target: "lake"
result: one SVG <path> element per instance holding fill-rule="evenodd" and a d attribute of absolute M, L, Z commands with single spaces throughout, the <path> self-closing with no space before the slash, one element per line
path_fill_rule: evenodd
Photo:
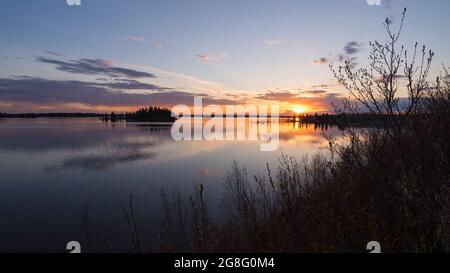
<path fill-rule="evenodd" d="M 278 160 L 282 153 L 300 158 L 320 152 L 327 153 L 328 142 L 324 135 L 338 138 L 341 133 L 337 127 L 325 127 L 289 122 L 280 123 L 280 147 L 274 152 L 261 152 L 259 141 L 176 141 L 172 139 L 170 126 L 141 126 L 124 122 L 105 123 L 95 118 L 63 118 L 58 119 L 40 118 L 36 119 L 0 119 L 0 252 L 66 252 L 65 248 L 68 241 L 83 241 L 85 237 L 84 223 L 88 223 L 91 244 L 90 249 L 94 251 L 131 251 L 127 222 L 121 207 L 127 204 L 129 194 L 133 192 L 135 212 L 144 249 L 150 251 L 159 233 L 160 217 L 161 189 L 178 189 L 188 197 L 198 184 L 205 185 L 205 193 L 212 208 L 212 217 L 221 217 L 214 208 L 220 205 L 223 181 L 234 160 L 246 166 L 250 175 L 265 174 L 267 162 L 276 171 Z"/>

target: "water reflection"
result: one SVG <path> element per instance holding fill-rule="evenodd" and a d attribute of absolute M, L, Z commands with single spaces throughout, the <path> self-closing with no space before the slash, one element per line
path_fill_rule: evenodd
<path fill-rule="evenodd" d="M 229 141 L 209 141 L 205 140 L 176 142 L 172 140 L 170 127 L 149 126 L 137 124 L 116 123 L 112 124 L 100 122 L 96 119 L 39 119 L 35 120 L 6 120 L 0 126 L 0 151 L 7 153 L 38 153 L 42 154 L 57 153 L 61 156 L 52 155 L 59 161 L 52 160 L 43 170 L 47 172 L 63 171 L 76 168 L 92 171 L 105 171 L 123 164 L 127 164 L 137 161 L 149 160 L 157 158 L 165 158 L 167 154 L 173 154 L 168 144 L 174 145 L 179 151 L 178 156 L 185 154 L 193 156 L 206 150 L 210 151 L 228 145 L 234 145 Z M 280 121 L 279 137 L 282 147 L 292 149 L 299 144 L 303 146 L 310 144 L 315 147 L 304 147 L 304 150 L 319 149 L 328 143 L 323 136 L 335 137 L 340 134 L 340 130 L 336 127 L 325 125 L 321 126 L 313 124 L 303 124 L 299 122 L 292 122 Z M 232 128 L 235 135 L 241 130 L 247 136 L 253 121 L 247 121 L 243 127 L 236 121 Z M 240 140 L 233 144 L 255 143 L 254 140 Z M 230 129 L 224 126 L 224 134 Z M 196 125 L 191 125 L 192 131 Z M 235 155 L 239 159 L 239 154 Z"/>
<path fill-rule="evenodd" d="M 276 168 L 281 152 L 298 157 L 319 152 L 326 152 L 328 142 L 323 134 L 335 137 L 341 135 L 337 127 L 324 127 L 297 123 L 281 122 L 279 128 L 280 148 L 273 152 L 260 152 L 260 141 L 243 140 L 239 141 L 173 141 L 169 127 L 156 127 L 122 123 L 111 124 L 92 119 L 5 119 L 0 122 L 0 191 L 2 195 L 0 202 L 0 214 L 2 218 L 0 225 L 0 251 L 63 251 L 67 241 L 83 237 L 83 232 L 80 228 L 83 203 L 90 203 L 91 225 L 95 226 L 92 237 L 98 239 L 93 243 L 98 251 L 109 251 L 104 241 L 110 241 L 120 249 L 125 249 L 129 246 L 127 226 L 120 209 L 130 192 L 136 193 L 136 206 L 143 209 L 137 211 L 138 222 L 147 232 L 144 239 L 151 239 L 159 226 L 158 218 L 161 187 L 177 186 L 183 193 L 190 194 L 194 185 L 201 183 L 205 185 L 210 205 L 221 199 L 223 178 L 234 159 L 247 166 L 249 174 L 265 174 L 267 162 L 272 168 Z M 247 130 L 244 128 L 234 128 L 233 130 Z"/>
<path fill-rule="evenodd" d="M 46 172 L 63 171 L 75 168 L 79 168 L 92 171 L 108 170 L 121 164 L 148 159 L 149 159 L 155 155 L 147 149 L 153 145 L 152 143 L 118 143 L 117 145 L 110 147 L 100 148 L 92 154 L 80 155 L 65 159 L 60 163 L 56 165 L 50 165 L 45 168 Z"/>

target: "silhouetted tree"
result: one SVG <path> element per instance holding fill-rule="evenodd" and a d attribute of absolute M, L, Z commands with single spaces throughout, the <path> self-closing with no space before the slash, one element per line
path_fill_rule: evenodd
<path fill-rule="evenodd" d="M 355 113 L 366 111 L 377 115 L 384 120 L 384 129 L 389 135 L 393 129 L 400 130 L 411 114 L 419 112 L 420 101 L 425 97 L 429 88 L 428 75 L 434 54 L 431 50 L 427 51 L 424 45 L 420 50 L 417 42 L 411 54 L 402 46 L 397 45 L 402 32 L 406 11 L 405 7 L 398 31 L 392 30 L 392 21 L 387 18 L 383 24 L 388 35 L 387 42 L 374 41 L 369 43 L 371 50 L 368 68 L 356 68 L 352 62 L 347 60 L 344 65 L 335 70 L 332 65 L 331 68 L 337 81 L 348 90 L 351 95 L 350 99 L 344 100 L 344 108 L 339 110 L 349 113 Z M 405 96 L 399 95 L 403 91 Z"/>

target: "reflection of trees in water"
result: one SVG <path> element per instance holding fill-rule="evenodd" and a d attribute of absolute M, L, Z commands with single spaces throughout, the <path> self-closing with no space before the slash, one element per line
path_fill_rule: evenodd
<path fill-rule="evenodd" d="M 127 124 L 127 127 L 136 128 L 143 132 L 161 135 L 162 136 L 170 137 L 170 133 L 171 125 L 169 126 L 157 126 L 146 124 Z"/>
<path fill-rule="evenodd" d="M 280 124 L 279 140 L 288 142 L 287 141 L 301 137 L 301 141 L 304 143 L 315 144 L 320 144 L 324 142 L 328 142 L 325 138 L 335 138 L 341 136 L 341 130 L 338 126 L 332 125 L 311 124 L 298 122 L 284 122 Z"/>

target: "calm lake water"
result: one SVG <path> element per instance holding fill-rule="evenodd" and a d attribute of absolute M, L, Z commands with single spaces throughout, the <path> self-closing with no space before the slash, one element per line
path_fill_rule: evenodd
<path fill-rule="evenodd" d="M 66 243 L 73 240 L 82 242 L 84 237 L 83 219 L 87 219 L 91 241 L 91 250 L 108 252 L 112 250 L 131 251 L 127 222 L 122 212 L 122 205 L 128 204 L 128 194 L 133 193 L 135 197 L 135 210 L 141 238 L 145 247 L 150 250 L 158 233 L 160 218 L 161 189 L 178 189 L 187 196 L 192 193 L 195 186 L 201 184 L 205 186 L 208 200 L 212 206 L 212 215 L 221 216 L 213 209 L 219 205 L 222 192 L 222 182 L 234 159 L 245 165 L 251 175 L 265 173 L 267 163 L 275 170 L 281 153 L 300 157 L 326 151 L 328 142 L 322 134 L 337 137 L 341 134 L 337 127 L 324 128 L 296 123 L 280 123 L 280 148 L 273 152 L 261 152 L 259 141 L 173 141 L 170 127 L 152 127 L 121 123 L 104 123 L 95 118 L 39 119 L 5 119 L 0 122 L 0 252 L 65 252 Z"/>

